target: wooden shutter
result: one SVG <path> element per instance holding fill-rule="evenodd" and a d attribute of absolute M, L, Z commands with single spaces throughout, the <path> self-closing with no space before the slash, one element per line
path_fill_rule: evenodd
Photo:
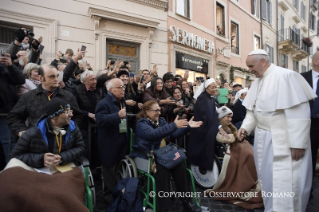
<path fill-rule="evenodd" d="M 255 15 L 255 0 L 251 0 L 251 13 Z"/>
<path fill-rule="evenodd" d="M 298 12 L 299 10 L 299 0 L 296 0 L 296 8 Z"/>
<path fill-rule="evenodd" d="M 266 0 L 261 0 L 262 4 L 262 19 L 265 20 L 266 20 L 266 18 L 267 14 L 265 13 L 267 13 L 266 10 Z"/>
<path fill-rule="evenodd" d="M 270 20 L 268 20 L 270 25 L 272 25 L 272 3 L 270 0 L 268 3 L 268 10 L 269 14 L 268 19 Z"/>
<path fill-rule="evenodd" d="M 289 69 L 288 68 L 288 56 L 286 55 L 284 55 L 285 63 L 285 68 Z"/>

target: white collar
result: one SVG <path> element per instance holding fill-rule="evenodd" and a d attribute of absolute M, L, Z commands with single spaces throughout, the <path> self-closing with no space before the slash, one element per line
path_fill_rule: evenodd
<path fill-rule="evenodd" d="M 313 70 L 312 69 L 312 74 L 313 78 L 315 78 L 319 76 L 319 72 L 317 72 Z"/>

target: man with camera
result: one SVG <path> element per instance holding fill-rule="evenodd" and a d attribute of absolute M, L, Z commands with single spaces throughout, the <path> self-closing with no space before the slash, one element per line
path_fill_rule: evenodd
<path fill-rule="evenodd" d="M 14 106 L 18 100 L 16 88 L 17 85 L 23 85 L 25 82 L 25 78 L 22 72 L 14 65 L 12 63 L 10 55 L 1 51 L 0 60 L 0 114 L 4 114 L 9 112 Z M 6 162 L 8 161 L 9 147 L 9 136 L 10 131 L 7 124 L 6 117 L 4 116 L 0 116 L 0 142 L 2 146 L 4 153 Z"/>
<path fill-rule="evenodd" d="M 17 53 L 21 50 L 24 50 L 22 45 L 21 44 L 25 39 L 27 36 L 29 39 L 29 43 L 31 48 L 31 52 L 28 59 L 29 59 L 29 62 L 36 63 L 39 59 L 40 55 L 40 51 L 38 50 L 40 43 L 39 41 L 33 38 L 34 37 L 34 33 L 31 31 L 24 28 L 21 28 L 15 31 L 15 39 L 9 46 L 7 50 L 7 53 L 11 55 L 11 59 L 12 61 L 18 58 L 18 57 Z"/>

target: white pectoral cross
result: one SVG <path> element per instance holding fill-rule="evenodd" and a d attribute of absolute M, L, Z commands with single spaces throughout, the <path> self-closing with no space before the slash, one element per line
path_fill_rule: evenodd
<path fill-rule="evenodd" d="M 253 111 L 254 112 L 255 112 L 256 104 L 258 99 L 263 85 L 264 79 L 264 77 L 263 77 L 259 79 L 258 84 L 258 92 L 257 90 L 255 101 L 252 109 Z"/>

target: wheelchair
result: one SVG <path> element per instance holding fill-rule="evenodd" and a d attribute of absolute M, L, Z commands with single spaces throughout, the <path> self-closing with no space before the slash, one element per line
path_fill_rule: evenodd
<path fill-rule="evenodd" d="M 93 176 L 89 167 L 90 164 L 89 163 L 88 159 L 83 156 L 80 156 L 77 160 L 77 164 L 84 176 L 85 180 L 85 190 L 84 203 L 85 205 L 89 210 L 91 212 L 95 211 L 93 209 L 96 203 L 95 187 L 94 184 Z"/>
<path fill-rule="evenodd" d="M 133 177 L 137 178 L 142 181 L 146 180 L 146 184 L 145 184 L 140 187 L 140 191 L 144 197 L 143 202 L 143 207 L 150 207 L 155 212 L 156 212 L 156 198 L 151 199 L 149 195 L 150 191 L 156 192 L 156 185 L 155 180 L 151 173 L 151 155 L 148 153 L 144 153 L 140 152 L 138 153 L 144 154 L 149 159 L 145 159 L 137 157 L 133 159 L 128 156 L 124 159 L 121 160 L 117 167 L 116 173 L 116 177 L 117 181 L 129 177 Z M 190 169 L 186 168 L 187 171 L 190 175 L 191 186 L 193 192 L 196 192 L 195 184 L 194 180 L 193 175 Z M 130 152 L 134 152 L 132 146 L 135 139 L 135 136 L 132 129 L 130 127 Z M 196 195 L 194 195 L 195 202 L 198 206 L 202 208 L 202 212 L 209 211 L 209 208 L 200 205 Z"/>

